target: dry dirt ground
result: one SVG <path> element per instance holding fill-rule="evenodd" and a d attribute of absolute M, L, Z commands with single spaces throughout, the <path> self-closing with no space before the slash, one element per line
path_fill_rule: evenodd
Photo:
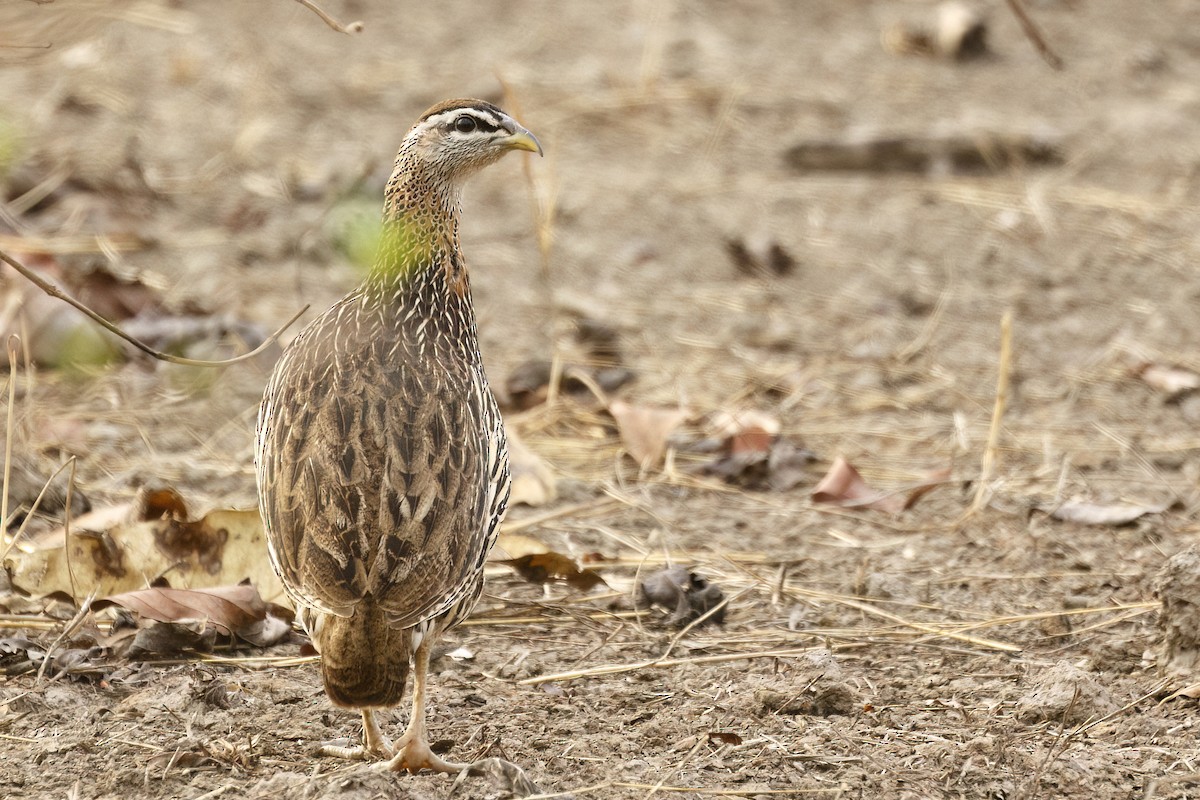
<path fill-rule="evenodd" d="M 41 30 L 7 23 L 0 36 L 0 116 L 22 142 L 5 197 L 49 179 L 55 191 L 3 231 L 8 248 L 46 249 L 70 269 L 98 262 L 161 288 L 171 309 L 197 308 L 274 329 L 306 302 L 321 309 L 354 284 L 357 272 L 332 244 L 331 212 L 349 200 L 374 206 L 397 142 L 429 103 L 463 94 L 503 101 L 542 139 L 547 158 L 525 166 L 514 156 L 478 178 L 466 193 L 465 236 L 486 360 L 498 386 L 520 363 L 566 350 L 580 313 L 614 327 L 636 380 L 620 392 L 631 402 L 686 406 L 697 420 L 717 410 L 763 409 L 818 457 L 810 479 L 788 492 L 739 489 L 687 472 L 695 454 L 640 474 L 587 396 L 510 417 L 560 478 L 556 504 L 512 513 L 525 533 L 564 553 L 604 555 L 601 573 L 620 589 L 668 556 L 714 580 L 731 599 L 725 624 L 685 632 L 630 615 L 622 598 L 529 586 L 498 566 L 475 621 L 449 637 L 476 657 L 436 663 L 430 726 L 458 758 L 498 754 L 524 766 L 545 792 L 587 797 L 1176 798 L 1200 796 L 1195 699 L 1162 699 L 1188 679 L 1159 680 L 1153 578 L 1167 558 L 1200 540 L 1196 517 L 1200 404 L 1187 392 L 1171 398 L 1137 377 L 1139 363 L 1200 369 L 1195 337 L 1200 299 L 1200 4 L 1187 0 L 1028 3 L 1066 69 L 1048 68 L 1000 1 L 988 3 L 992 57 L 966 64 L 886 51 L 883 29 L 934 14 L 929 2 L 794 3 L 786 0 L 436 3 L 328 0 L 329 13 L 366 24 L 360 35 L 340 35 L 292 0 L 118 3 L 2 0 L 3 14 L 49 19 Z M 0 796 L 28 798 L 438 798 L 452 796 L 448 777 L 392 775 L 313 754 L 320 741 L 358 735 L 357 717 L 325 701 L 314 664 L 268 666 L 297 645 L 270 650 L 265 669 L 196 662 L 120 666 L 108 676 L 0 679 Z M 198 507 L 253 505 L 252 420 L 270 360 L 204 373 L 136 358 L 101 371 L 42 371 L 18 385 L 19 454 L 79 458 L 79 483 L 96 506 L 126 499 L 143 483 L 174 484 Z M 843 142 L 872 135 L 920 140 L 988 134 L 1039 137 L 1057 146 L 1058 160 L 959 171 L 945 158 L 913 170 L 793 168 L 785 155 L 803 141 Z M 813 504 L 811 486 L 839 453 L 880 488 L 906 488 L 934 468 L 952 467 L 954 477 L 899 515 Z M 1174 504 L 1122 528 L 1057 521 L 1041 510 L 1068 498 Z M 984 505 L 972 512 L 994 408 L 1002 315 L 1011 309 L 1012 380 Z M 740 276 L 727 256 L 727 239 L 771 237 L 797 260 L 785 276 Z M 554 210 L 548 260 L 539 252 L 532 191 Z M 505 797 L 493 782 L 470 778 L 454 797 Z M 611 666 L 626 670 L 533 684 L 525 678 Z"/>

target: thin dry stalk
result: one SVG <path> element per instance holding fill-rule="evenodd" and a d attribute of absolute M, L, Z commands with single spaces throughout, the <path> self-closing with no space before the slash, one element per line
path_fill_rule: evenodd
<path fill-rule="evenodd" d="M 229 359 L 214 361 L 191 359 L 161 352 L 150 347 L 121 329 L 81 302 L 73 298 L 4 252 L 0 250 L 0 260 L 8 264 L 48 295 L 65 302 L 111 333 L 128 342 L 139 350 L 156 359 L 186 366 L 207 367 L 221 367 L 248 360 L 260 354 L 277 341 L 278 337 L 308 310 L 309 306 L 305 306 L 277 331 L 270 336 L 258 347 L 251 351 Z"/>
<path fill-rule="evenodd" d="M 1012 361 L 1012 309 L 1004 311 L 1001 321 L 1001 335 L 997 385 L 994 407 L 987 441 L 982 459 L 975 498 L 966 516 L 973 515 L 982 509 L 989 499 L 990 492 L 989 483 L 996 464 L 1003 416 L 1008 404 Z"/>
<path fill-rule="evenodd" d="M 5 527 L 4 534 L 7 535 L 10 477 L 11 479 L 12 450 L 15 428 L 14 424 L 15 392 L 17 373 L 17 350 L 19 346 L 19 338 L 12 334 L 8 340 L 9 381 L 8 402 L 6 417 L 6 434 L 2 494 L 0 498 L 0 521 Z"/>
<path fill-rule="evenodd" d="M 340 33 L 349 34 L 354 34 L 359 33 L 365 28 L 364 23 L 360 21 L 356 21 L 346 24 L 341 23 L 335 18 L 326 12 L 312 0 L 295 0 L 299 3 L 314 13 L 330 28 Z"/>
<path fill-rule="evenodd" d="M 799 796 L 829 794 L 841 794 L 845 791 L 844 787 L 804 789 L 753 790 L 749 789 L 708 789 L 700 787 L 670 786 L 658 786 L 657 791 L 677 793 L 689 793 L 704 796 L 737 797 L 778 796 Z M 615 788 L 650 789 L 655 787 L 649 784 L 625 782 L 614 782 L 609 785 Z"/>
<path fill-rule="evenodd" d="M 933 625 L 911 621 L 863 602 L 850 598 L 843 597 L 833 599 L 834 602 L 854 608 L 868 614 L 886 619 L 897 624 L 941 638 L 949 638 L 989 649 L 999 650 L 1003 652 L 1022 652 L 1022 647 L 1005 642 L 966 635 L 947 630 L 943 630 Z"/>
<path fill-rule="evenodd" d="M 71 591 L 71 597 L 74 601 L 78 595 L 71 554 L 70 538 L 72 517 L 72 511 L 71 506 L 76 476 L 76 464 L 77 460 L 75 456 L 71 456 L 67 462 L 70 466 L 66 491 L 64 518 L 64 552 Z M 90 606 L 91 597 L 84 605 Z"/>
<path fill-rule="evenodd" d="M 1054 69 L 1062 69 L 1064 65 L 1060 56 L 1055 53 L 1028 14 L 1020 0 L 1005 0 L 1026 36 L 1033 44 L 1044 60 Z"/>
<path fill-rule="evenodd" d="M 655 659 L 629 664 L 611 664 L 580 670 L 536 676 L 517 681 L 518 685 L 536 685 L 545 683 L 639 671 L 644 669 L 665 668 L 683 665 L 717 663 L 768 658 L 788 658 L 802 656 L 815 651 L 828 649 L 823 646 L 769 650 L 661 660 Z M 847 649 L 858 645 L 853 643 L 840 646 L 834 649 Z"/>

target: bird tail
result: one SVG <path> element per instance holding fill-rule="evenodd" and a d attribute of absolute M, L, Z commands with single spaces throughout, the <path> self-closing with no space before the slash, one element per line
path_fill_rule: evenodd
<path fill-rule="evenodd" d="M 321 655 L 321 669 L 326 694 L 335 705 L 356 708 L 376 708 L 397 706 L 403 698 L 413 648 L 412 629 L 396 630 L 388 626 L 385 612 L 368 598 L 357 605 L 350 617 L 343 617 L 316 613 L 308 625 L 313 644 Z"/>

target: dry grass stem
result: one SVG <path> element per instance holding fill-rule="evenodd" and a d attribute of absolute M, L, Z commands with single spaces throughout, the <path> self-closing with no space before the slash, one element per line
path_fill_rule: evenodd
<path fill-rule="evenodd" d="M 1062 69 L 1064 65 L 1062 59 L 1050 46 L 1024 7 L 1022 0 L 1005 0 L 1026 36 L 1033 44 L 1046 63 L 1056 70 Z"/>
<path fill-rule="evenodd" d="M 1007 408 L 1012 364 L 1012 312 L 1010 308 L 1004 312 L 1001 321 L 1000 349 L 997 382 L 993 411 L 988 436 L 983 455 L 974 499 L 968 514 L 978 513 L 986 504 L 990 498 L 991 488 L 989 484 L 997 461 L 1004 412 Z"/>
<path fill-rule="evenodd" d="M 671 659 L 654 659 L 628 664 L 610 664 L 579 670 L 535 676 L 517 681 L 518 685 L 536 685 L 544 683 L 575 680 L 583 678 L 626 673 L 647 669 L 664 668 L 693 664 L 721 663 L 768 658 L 790 658 L 825 649 L 822 645 L 802 648 L 792 648 L 751 652 L 745 652 Z M 845 649 L 853 645 L 842 645 L 837 649 Z"/>
<path fill-rule="evenodd" d="M 7 539 L 9 494 L 11 482 L 12 454 L 13 442 L 15 434 L 15 397 L 17 374 L 17 351 L 19 347 L 19 337 L 13 335 L 8 337 L 7 346 L 9 368 L 8 407 L 6 413 L 6 431 L 2 494 L 0 498 L 0 521 L 4 526 L 4 535 Z"/>
<path fill-rule="evenodd" d="M 299 3 L 314 13 L 330 28 L 340 33 L 349 34 L 354 34 L 359 33 L 365 28 L 364 23 L 360 21 L 356 21 L 346 24 L 341 23 L 335 18 L 326 12 L 312 0 L 295 0 Z"/>

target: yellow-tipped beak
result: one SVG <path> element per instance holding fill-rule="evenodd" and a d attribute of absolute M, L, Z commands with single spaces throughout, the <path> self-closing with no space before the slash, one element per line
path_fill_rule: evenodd
<path fill-rule="evenodd" d="M 504 140 L 508 149 L 524 150 L 537 153 L 540 157 L 544 154 L 541 146 L 536 137 L 529 131 L 518 126 L 516 129 L 508 138 Z"/>

